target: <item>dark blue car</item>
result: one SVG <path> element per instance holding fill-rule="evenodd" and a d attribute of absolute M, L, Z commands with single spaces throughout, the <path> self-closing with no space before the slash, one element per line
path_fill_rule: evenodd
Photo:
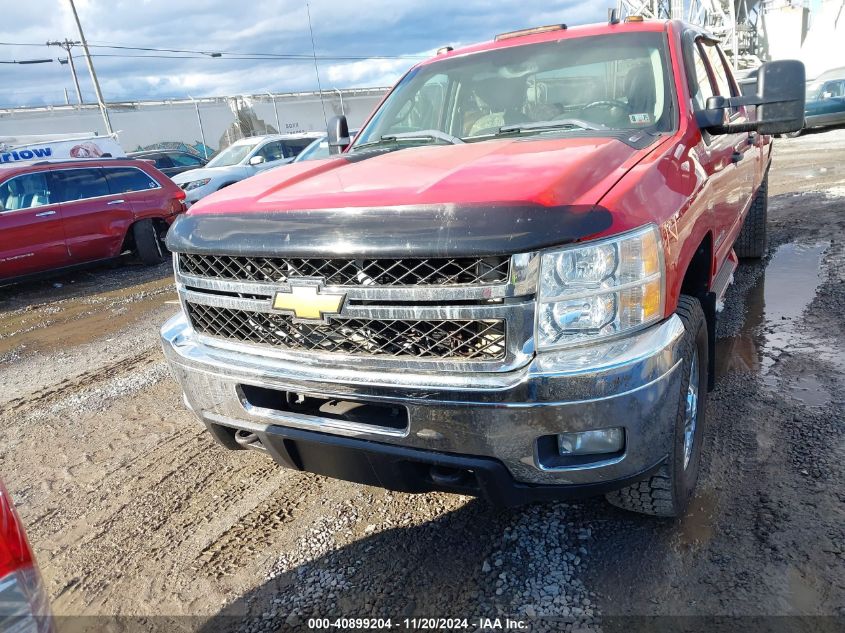
<path fill-rule="evenodd" d="M 825 72 L 813 80 L 807 83 L 805 113 L 805 124 L 804 129 L 845 124 L 845 66 Z M 785 134 L 791 138 L 800 135 L 801 131 Z"/>

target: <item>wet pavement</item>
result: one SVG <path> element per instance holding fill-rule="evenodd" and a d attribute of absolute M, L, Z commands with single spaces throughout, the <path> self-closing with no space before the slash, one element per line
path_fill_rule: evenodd
<path fill-rule="evenodd" d="M 708 400 L 704 471 L 688 515 L 674 522 L 626 514 L 600 499 L 501 511 L 469 498 L 446 494 L 404 495 L 279 469 L 260 454 L 221 450 L 183 407 L 158 348 L 157 327 L 177 309 L 168 264 L 150 269 L 129 261 L 0 292 L 0 472 L 22 513 L 57 614 L 68 616 L 122 616 L 124 630 L 283 630 L 300 626 L 308 615 L 553 616 L 568 619 L 547 629 L 616 630 L 614 617 L 637 615 L 695 630 L 718 630 L 720 616 L 742 617 L 723 631 L 777 624 L 791 630 L 837 630 L 845 610 L 845 213 L 845 129 L 778 142 L 770 183 L 770 254 L 762 263 L 740 265 L 718 318 L 717 385 Z M 103 630 L 105 620 L 64 620 L 65 630 Z"/>
<path fill-rule="evenodd" d="M 737 334 L 717 339 L 717 375 L 721 376 L 736 370 L 756 372 L 768 388 L 776 388 L 777 380 L 771 371 L 782 357 L 804 352 L 811 352 L 840 367 L 845 368 L 836 348 L 826 345 L 824 341 L 815 340 L 800 331 L 803 314 L 815 297 L 822 280 L 822 262 L 825 251 L 830 247 L 830 241 L 810 244 L 792 243 L 782 244 L 774 250 L 765 269 L 750 288 L 746 297 L 746 313 L 743 325 Z M 821 406 L 830 402 L 830 396 L 812 375 L 803 375 L 798 377 L 788 385 L 789 394 L 808 404 Z"/>

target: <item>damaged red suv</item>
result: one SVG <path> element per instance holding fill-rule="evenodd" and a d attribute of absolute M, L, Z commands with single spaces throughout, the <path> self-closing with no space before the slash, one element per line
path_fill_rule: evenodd
<path fill-rule="evenodd" d="M 23 280 L 32 276 L 115 257 L 131 249 L 146 265 L 163 262 L 167 254 L 161 240 L 174 218 L 185 210 L 185 193 L 150 163 L 128 159 L 96 159 L 0 165 L 0 285 Z"/>

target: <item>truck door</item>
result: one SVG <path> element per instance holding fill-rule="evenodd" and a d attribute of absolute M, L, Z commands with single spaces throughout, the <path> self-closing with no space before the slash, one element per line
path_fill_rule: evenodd
<path fill-rule="evenodd" d="M 741 185 L 741 195 L 744 202 L 741 206 L 743 217 L 749 206 L 754 192 L 754 184 L 762 179 L 762 154 L 759 134 L 755 132 L 746 132 L 733 135 L 735 142 L 735 152 L 733 156 Z M 740 96 L 741 92 L 725 56 L 718 44 L 701 42 L 713 72 L 716 83 L 717 94 L 727 97 Z M 751 107 L 740 107 L 728 110 L 729 122 L 733 124 L 747 123 L 756 119 L 756 114 Z M 737 234 L 741 226 L 736 228 Z"/>
<path fill-rule="evenodd" d="M 6 279 L 62 267 L 68 263 L 68 254 L 62 224 L 61 208 L 53 199 L 45 172 L 34 172 L 13 177 L 0 184 L 0 279 Z"/>
<path fill-rule="evenodd" d="M 714 248 L 717 265 L 721 264 L 730 251 L 741 227 L 745 212 L 749 207 L 758 166 L 759 148 L 756 134 L 743 133 L 710 135 L 703 133 L 707 153 L 712 166 L 713 191 L 710 195 L 714 235 Z M 736 89 L 729 80 L 725 63 L 715 42 L 699 38 L 695 43 L 694 56 L 699 85 L 705 84 L 704 76 L 706 75 L 713 95 L 729 97 L 733 96 Z M 744 108 L 732 108 L 726 112 L 726 122 L 735 123 L 748 122 L 748 115 Z M 707 101 L 705 96 L 698 107 L 704 107 Z"/>

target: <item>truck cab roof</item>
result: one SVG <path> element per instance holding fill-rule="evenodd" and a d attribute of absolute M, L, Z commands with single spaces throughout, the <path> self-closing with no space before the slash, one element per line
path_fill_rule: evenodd
<path fill-rule="evenodd" d="M 502 34 L 491 40 L 448 50 L 436 56 L 420 62 L 417 66 L 421 66 L 437 62 L 444 59 L 496 49 L 567 39 L 616 33 L 633 32 L 657 32 L 666 31 L 669 20 L 644 20 L 639 22 L 595 23 L 571 27 L 564 25 L 554 29 L 542 30 L 547 27 L 539 27 L 535 29 L 526 29 L 521 32 Z"/>

